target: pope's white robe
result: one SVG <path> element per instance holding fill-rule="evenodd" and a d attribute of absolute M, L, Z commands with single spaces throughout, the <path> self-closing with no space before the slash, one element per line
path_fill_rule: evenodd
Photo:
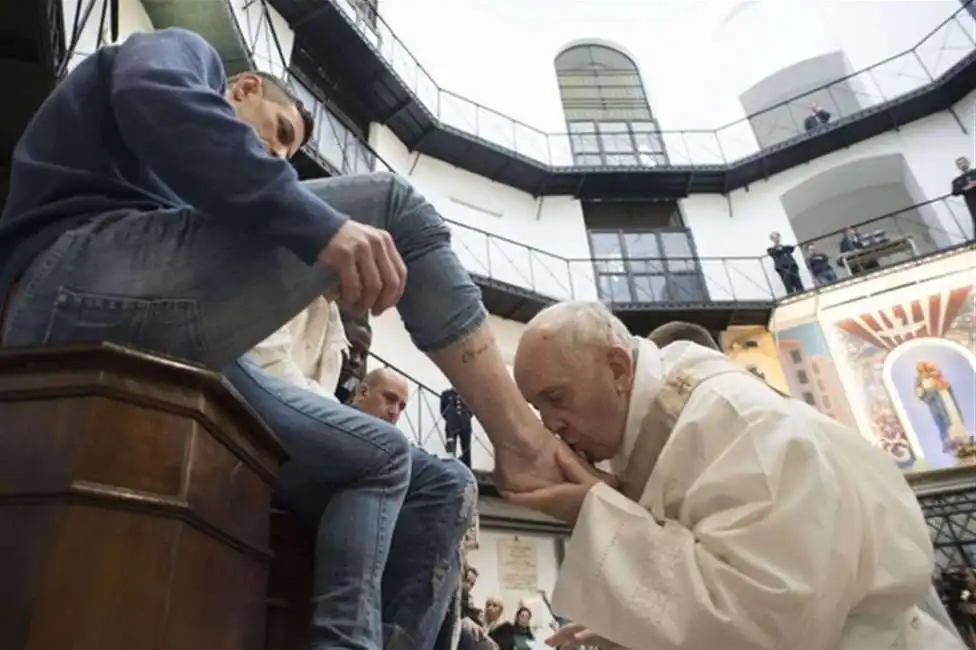
<path fill-rule="evenodd" d="M 552 601 L 555 611 L 629 650 L 711 649 L 730 650 L 962 650 L 961 640 L 916 607 L 929 591 L 934 559 L 926 522 L 911 489 L 891 459 L 857 433 L 798 400 L 785 398 L 717 352 L 682 341 L 662 350 L 645 340 L 641 345 L 621 455 L 611 463 L 623 482 L 620 494 L 601 483 L 588 493 L 566 553 Z"/>

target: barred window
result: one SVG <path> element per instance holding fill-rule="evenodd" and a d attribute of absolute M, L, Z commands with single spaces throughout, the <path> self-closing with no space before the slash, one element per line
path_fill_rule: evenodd
<path fill-rule="evenodd" d="M 585 166 L 650 167 L 669 163 L 658 126 L 651 110 L 637 66 L 627 55 L 611 47 L 595 44 L 583 44 L 568 48 L 556 57 L 555 68 L 575 164 Z"/>

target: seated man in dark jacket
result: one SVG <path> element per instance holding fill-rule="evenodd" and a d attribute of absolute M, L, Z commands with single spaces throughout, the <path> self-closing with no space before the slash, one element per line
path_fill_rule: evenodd
<path fill-rule="evenodd" d="M 868 247 L 854 227 L 850 227 L 845 231 L 845 235 L 840 244 L 840 253 L 847 253 Z M 880 268 L 880 264 L 875 260 L 861 262 L 852 262 L 848 261 L 847 265 L 852 275 L 857 275 L 872 270 Z"/>

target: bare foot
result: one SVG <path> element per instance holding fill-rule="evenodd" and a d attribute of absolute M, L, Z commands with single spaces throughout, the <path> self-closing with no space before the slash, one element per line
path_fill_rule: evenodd
<path fill-rule="evenodd" d="M 494 476 L 496 485 L 501 492 L 522 492 L 533 491 L 551 485 L 563 482 L 563 477 L 555 457 L 562 443 L 549 432 L 540 446 L 527 446 L 523 448 L 509 447 L 495 449 L 495 463 Z"/>
<path fill-rule="evenodd" d="M 551 485 L 572 482 L 563 470 L 557 457 L 563 460 L 562 465 L 571 464 L 578 465 L 597 479 L 616 489 L 620 487 L 618 477 L 598 469 L 577 454 L 558 438 L 552 437 L 552 442 L 540 449 L 529 449 L 519 452 L 515 450 L 496 450 L 494 477 L 496 486 L 501 492 L 516 493 L 534 491 Z"/>

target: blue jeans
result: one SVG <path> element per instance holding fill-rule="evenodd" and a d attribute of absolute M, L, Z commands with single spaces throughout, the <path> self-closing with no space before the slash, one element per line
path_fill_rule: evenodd
<path fill-rule="evenodd" d="M 276 243 L 235 226 L 233 215 L 205 215 L 190 209 L 149 212 L 120 211 L 100 215 L 84 225 L 62 235 L 53 246 L 39 256 L 19 280 L 17 292 L 9 302 L 3 329 L 3 346 L 109 341 L 143 347 L 237 374 L 232 363 L 338 283 L 334 269 L 307 265 Z M 334 208 L 356 220 L 388 231 L 407 266 L 407 285 L 397 309 L 416 347 L 433 352 L 457 342 L 481 326 L 486 317 L 479 291 L 450 248 L 450 231 L 431 205 L 400 177 L 386 172 L 366 175 L 307 181 L 307 187 Z M 380 614 L 366 598 L 371 611 L 362 615 L 359 645 L 352 645 L 342 636 L 343 614 L 322 610 L 315 627 L 314 648 L 380 649 L 382 636 L 375 622 Z M 392 427 L 361 421 L 365 416 L 323 403 L 312 419 L 326 420 L 334 427 L 364 431 L 373 426 L 368 436 L 392 435 Z M 371 551 L 379 562 L 393 540 L 379 538 L 386 530 L 379 530 Z M 360 585 L 345 594 L 346 602 L 357 604 L 366 587 Z M 324 463 L 331 451 L 322 443 L 314 461 Z"/>
<path fill-rule="evenodd" d="M 391 550 L 382 583 L 383 601 L 383 621 L 387 628 L 387 647 L 415 650 L 431 650 L 434 646 L 441 626 L 460 578 L 462 540 L 471 522 L 477 498 L 477 484 L 470 470 L 455 459 L 440 459 L 415 446 L 411 446 L 411 477 L 405 500 L 394 530 Z"/>
<path fill-rule="evenodd" d="M 288 250 L 235 224 L 233 215 L 205 215 L 190 209 L 149 212 L 118 211 L 101 215 L 62 236 L 34 261 L 18 282 L 18 290 L 8 306 L 3 333 L 4 346 L 110 341 L 154 350 L 199 363 L 219 372 L 306 308 L 316 297 L 337 286 L 338 274 L 327 266 L 308 266 Z M 364 175 L 307 181 L 307 187 L 331 206 L 355 220 L 388 231 L 407 266 L 408 282 L 397 309 L 415 345 L 424 352 L 439 350 L 468 336 L 487 318 L 476 287 L 450 247 L 450 230 L 432 206 L 403 179 L 387 172 Z"/>
<path fill-rule="evenodd" d="M 312 531 L 317 530 L 313 628 L 316 650 L 336 648 L 378 648 L 377 639 L 386 639 L 383 647 L 410 650 L 430 650 L 460 574 L 459 544 L 470 522 L 477 493 L 473 475 L 457 461 L 439 459 L 410 444 L 402 432 L 387 423 L 272 377 L 245 358 L 225 369 L 225 375 L 278 436 L 291 456 L 280 472 L 274 495 L 276 505 L 297 515 Z"/>
<path fill-rule="evenodd" d="M 223 373 L 278 436 L 290 457 L 281 468 L 274 490 L 274 504 L 296 515 L 315 536 L 312 636 L 314 650 L 337 649 L 374 650 L 382 647 L 381 606 L 381 582 L 389 553 L 392 534 L 410 482 L 410 446 L 404 435 L 391 425 L 278 380 L 245 359 L 230 365 Z"/>

